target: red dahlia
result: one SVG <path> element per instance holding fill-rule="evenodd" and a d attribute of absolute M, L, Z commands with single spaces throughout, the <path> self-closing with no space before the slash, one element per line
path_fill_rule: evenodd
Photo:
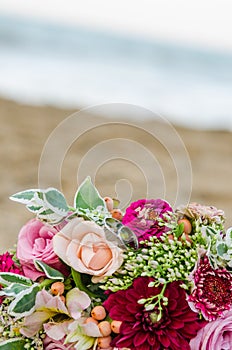
<path fill-rule="evenodd" d="M 158 287 L 148 287 L 148 283 L 155 280 L 147 277 L 140 277 L 135 279 L 132 286 L 126 290 L 122 290 L 112 294 L 108 298 L 104 303 L 105 308 L 107 309 L 111 318 L 122 322 L 120 329 L 120 334 L 113 339 L 112 346 L 120 348 L 126 347 L 135 350 L 159 350 L 163 349 L 178 350 L 180 349 L 185 350 L 190 350 L 189 341 L 196 336 L 197 332 L 203 325 L 198 319 L 198 314 L 192 311 L 187 303 L 185 291 L 181 288 L 179 282 L 173 282 L 168 284 L 164 294 L 168 299 L 168 306 L 163 306 L 162 317 L 157 323 L 158 308 L 147 312 L 144 305 L 139 304 L 137 300 L 146 299 L 155 295 L 159 295 L 162 289 L 162 285 Z"/>

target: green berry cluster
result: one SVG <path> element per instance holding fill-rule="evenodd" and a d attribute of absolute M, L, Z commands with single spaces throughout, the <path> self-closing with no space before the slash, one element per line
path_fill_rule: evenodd
<path fill-rule="evenodd" d="M 101 288 L 105 290 L 110 290 L 114 292 L 121 290 L 125 290 L 132 284 L 134 279 L 140 276 L 145 276 L 152 277 L 161 284 L 166 284 L 178 280 L 183 280 L 183 288 L 188 289 L 190 286 L 189 276 L 196 264 L 198 257 L 198 252 L 199 248 L 206 248 L 206 242 L 200 232 L 196 232 L 191 235 L 191 242 L 185 239 L 185 235 L 181 235 L 181 239 L 173 235 L 170 239 L 170 234 L 165 234 L 159 239 L 153 236 L 149 240 L 139 243 L 142 247 L 137 250 L 129 247 L 127 251 L 124 254 L 124 262 L 120 269 L 111 276 L 104 279 L 103 284 Z"/>

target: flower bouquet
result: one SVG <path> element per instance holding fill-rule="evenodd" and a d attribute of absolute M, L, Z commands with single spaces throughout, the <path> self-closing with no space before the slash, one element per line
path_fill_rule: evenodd
<path fill-rule="evenodd" d="M 12 195 L 11 199 L 22 203 L 37 216 L 20 229 L 16 250 L 0 255 L 0 350 L 43 349 L 49 350 L 54 349 L 98 350 L 102 349 L 157 350 L 204 349 L 211 350 L 232 349 L 232 229 L 224 230 L 224 212 L 211 206 L 204 206 L 194 203 L 174 209 L 165 201 L 160 199 L 142 199 L 130 204 L 123 214 L 118 207 L 119 202 L 108 197 L 102 198 L 88 177 L 80 186 L 75 195 L 73 207 L 68 205 L 63 194 L 54 188 L 29 190 Z"/>

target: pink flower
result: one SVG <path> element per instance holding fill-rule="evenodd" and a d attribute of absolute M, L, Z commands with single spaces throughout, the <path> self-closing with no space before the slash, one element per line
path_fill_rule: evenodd
<path fill-rule="evenodd" d="M 208 323 L 205 327 L 198 331 L 197 336 L 190 341 L 190 346 L 191 350 L 230 350 L 232 342 L 232 310 L 227 312 L 220 318 Z"/>
<path fill-rule="evenodd" d="M 221 316 L 223 312 L 230 309 L 232 304 L 232 277 L 231 273 L 224 269 L 213 269 L 210 264 L 207 256 L 202 256 L 197 268 L 193 273 L 192 280 L 193 278 L 194 286 L 192 293 L 188 298 L 189 306 L 196 312 L 201 312 L 203 316 L 206 320 L 212 321 Z"/>
<path fill-rule="evenodd" d="M 0 272 L 9 272 L 22 275 L 23 273 L 20 266 L 17 265 L 13 260 L 13 255 L 8 252 L 5 253 L 1 255 L 0 256 Z M 0 304 L 1 304 L 4 298 L 3 296 L 0 296 Z M 1 286 L 0 284 L 0 288 L 1 290 Z"/>
<path fill-rule="evenodd" d="M 43 272 L 37 270 L 34 264 L 34 260 L 40 260 L 52 267 L 66 274 L 66 268 L 59 259 L 55 253 L 53 249 L 53 238 L 57 232 L 54 228 L 36 219 L 31 219 L 27 224 L 23 226 L 19 233 L 17 247 L 17 256 L 23 269 L 25 276 L 34 280 L 41 276 L 45 276 Z"/>
<path fill-rule="evenodd" d="M 71 350 L 75 350 L 75 349 L 72 344 L 64 344 L 65 338 L 65 336 L 63 339 L 59 340 L 55 340 L 51 338 L 48 336 L 46 336 L 43 342 L 44 348 L 46 350 L 67 350 L 67 349 Z"/>
<path fill-rule="evenodd" d="M 89 307 L 91 302 L 90 298 L 85 292 L 81 291 L 77 288 L 72 288 L 66 295 L 66 304 L 60 299 L 59 295 L 53 296 L 45 290 L 39 291 L 36 296 L 35 307 L 35 311 L 31 314 L 25 317 L 22 328 L 20 330 L 21 334 L 27 337 L 31 337 L 41 330 L 43 325 L 47 335 L 54 339 L 59 340 L 64 337 L 66 333 L 67 325 L 65 322 L 55 323 L 49 322 L 57 315 L 65 316 L 71 320 L 73 319 L 76 320 L 81 318 L 83 310 Z"/>
<path fill-rule="evenodd" d="M 160 226 L 157 219 L 159 218 L 163 218 L 163 214 L 167 212 L 172 212 L 172 208 L 170 206 L 166 201 L 160 199 L 152 200 L 142 199 L 132 203 L 126 210 L 126 212 L 122 220 L 122 223 L 130 228 L 135 233 L 139 240 L 139 241 L 149 239 L 150 236 L 155 236 L 159 238 L 163 233 L 167 231 L 167 228 L 164 226 Z"/>
<path fill-rule="evenodd" d="M 85 221 L 79 218 L 75 218 L 70 221 L 59 233 L 55 235 L 53 242 L 54 250 L 59 257 L 68 265 L 78 272 L 85 273 L 93 276 L 93 283 L 97 282 L 105 276 L 110 276 L 120 267 L 123 261 L 122 250 L 115 244 L 107 240 L 105 234 L 104 229 L 95 223 L 90 221 Z"/>
<path fill-rule="evenodd" d="M 179 286 L 180 282 L 173 282 L 168 284 L 163 295 L 168 298 L 168 305 L 162 307 L 161 319 L 158 320 L 159 311 L 158 304 L 151 310 L 146 310 L 144 305 L 138 303 L 138 300 L 145 298 L 146 299 L 160 294 L 162 289 L 162 285 L 155 287 L 148 287 L 149 282 L 154 282 L 154 279 L 146 277 L 140 277 L 134 280 L 133 285 L 126 290 L 121 290 L 117 292 L 110 294 L 108 298 L 103 304 L 109 313 L 109 316 L 114 320 L 121 321 L 120 332 L 114 339 L 111 345 L 120 349 L 124 347 L 134 350 L 157 350 L 164 349 L 177 350 L 181 349 L 185 350 L 189 350 L 189 340 L 196 336 L 199 329 L 203 326 L 198 319 L 198 314 L 194 312 L 190 309 L 186 300 L 186 292 Z"/>
<path fill-rule="evenodd" d="M 217 209 L 216 207 L 212 206 L 207 206 L 196 203 L 191 203 L 186 206 L 181 206 L 176 210 L 177 214 L 183 216 L 183 215 L 190 219 L 191 219 L 199 220 L 200 223 L 204 225 L 209 225 L 214 223 L 219 224 L 219 225 L 224 223 L 225 219 L 225 215 L 223 210 Z"/>

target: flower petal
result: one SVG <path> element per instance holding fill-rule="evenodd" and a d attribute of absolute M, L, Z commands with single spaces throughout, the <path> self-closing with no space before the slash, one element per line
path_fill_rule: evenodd
<path fill-rule="evenodd" d="M 87 294 L 85 292 L 81 291 L 77 288 L 73 288 L 73 289 L 69 291 L 66 295 L 66 304 L 69 312 L 71 316 L 75 319 L 77 319 L 81 317 L 81 312 L 87 308 L 88 308 L 91 302 L 91 300 Z"/>
<path fill-rule="evenodd" d="M 70 322 L 71 321 L 66 321 L 58 323 L 51 322 L 45 323 L 43 327 L 44 327 L 45 333 L 51 338 L 55 340 L 61 340 L 68 332 L 68 326 Z"/>
<path fill-rule="evenodd" d="M 96 337 L 102 337 L 102 335 L 97 325 L 93 322 L 88 322 L 90 323 L 83 324 L 82 327 L 83 331 L 87 336 Z"/>
<path fill-rule="evenodd" d="M 46 321 L 52 316 L 54 316 L 55 315 L 47 311 L 37 311 L 32 314 L 26 317 L 25 317 L 23 325 L 21 329 L 20 328 L 20 333 L 25 336 L 31 338 L 29 337 L 33 337 L 37 332 L 41 330 L 44 323 Z"/>

